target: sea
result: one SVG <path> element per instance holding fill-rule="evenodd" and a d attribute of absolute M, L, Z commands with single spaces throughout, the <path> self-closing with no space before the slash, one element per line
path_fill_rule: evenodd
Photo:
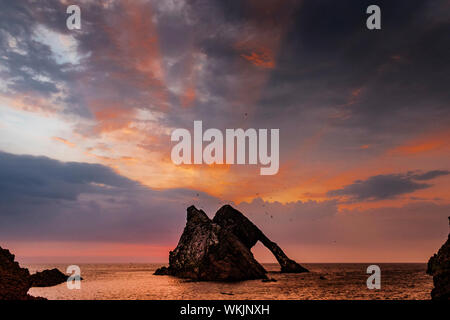
<path fill-rule="evenodd" d="M 67 283 L 45 288 L 30 288 L 29 294 L 53 300 L 154 300 L 162 299 L 169 300 L 185 299 L 190 300 L 232 300 L 236 299 L 243 300 L 275 299 L 280 300 L 362 300 L 399 300 L 430 299 L 430 293 L 433 286 L 432 277 L 426 274 L 426 263 L 320 263 L 302 264 L 311 272 L 299 274 L 285 274 L 279 272 L 279 264 L 262 264 L 268 272 L 268 277 L 277 281 L 265 282 L 258 280 L 253 280 L 230 283 L 218 282 L 202 282 L 176 278 L 171 276 L 159 276 L 153 275 L 154 271 L 164 264 L 146 264 L 142 263 L 118 264 L 104 264 L 80 264 L 82 281 L 80 289 L 68 289 Z M 380 289 L 369 289 L 366 284 L 368 276 L 367 267 L 372 264 L 379 265 L 381 272 Z M 57 268 L 64 272 L 69 265 L 61 264 L 31 264 L 23 266 L 28 268 L 31 273 L 46 269 Z"/>

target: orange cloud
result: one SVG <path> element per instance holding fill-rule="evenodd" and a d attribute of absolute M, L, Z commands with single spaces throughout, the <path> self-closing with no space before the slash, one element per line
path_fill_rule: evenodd
<path fill-rule="evenodd" d="M 52 137 L 52 140 L 60 142 L 72 148 L 73 148 L 77 145 L 76 144 L 69 141 L 65 139 L 58 137 Z"/>
<path fill-rule="evenodd" d="M 351 94 L 353 97 L 356 97 L 360 95 L 362 90 L 362 88 L 358 88 L 354 90 L 353 90 Z"/>
<path fill-rule="evenodd" d="M 181 97 L 181 103 L 183 107 L 189 107 L 192 105 L 196 98 L 196 92 L 194 87 L 190 85 L 186 88 L 186 89 Z"/>
<path fill-rule="evenodd" d="M 388 154 L 393 155 L 412 155 L 425 153 L 430 152 L 449 151 L 450 143 L 450 130 L 441 132 L 430 134 L 413 139 L 407 142 L 403 145 L 398 146 L 388 151 Z"/>
<path fill-rule="evenodd" d="M 272 53 L 266 48 L 261 48 L 260 47 L 259 52 L 252 52 L 249 54 L 241 54 L 241 58 L 242 57 L 254 65 L 258 67 L 266 68 L 269 69 L 273 69 L 275 66 L 275 61 Z"/>
<path fill-rule="evenodd" d="M 187 49 L 186 58 L 182 60 L 182 70 L 179 79 L 181 80 L 183 88 L 179 98 L 182 107 L 191 107 L 195 101 L 197 97 L 196 88 L 196 82 L 198 71 L 201 70 L 201 65 L 199 63 L 203 54 L 198 52 L 191 47 Z"/>
<path fill-rule="evenodd" d="M 139 160 L 136 158 L 128 156 L 122 156 L 120 159 L 123 163 L 128 164 L 134 164 L 138 163 Z"/>
<path fill-rule="evenodd" d="M 277 50 L 279 45 L 278 41 L 274 40 L 268 40 L 263 38 L 256 35 L 251 35 L 250 38 L 240 41 L 234 44 L 234 49 L 239 52 L 241 57 L 252 64 L 258 67 L 269 69 L 273 69 L 275 66 L 275 54 L 274 50 Z"/>
<path fill-rule="evenodd" d="M 51 98 L 42 97 L 37 94 L 31 93 L 17 93 L 12 96 L 9 96 L 4 94 L 0 94 L 0 103 L 12 108 L 23 111 L 37 113 L 46 116 L 50 116 L 62 110 L 62 107 L 58 106 Z"/>
<path fill-rule="evenodd" d="M 120 20 L 112 26 L 108 27 L 107 30 L 115 44 L 116 49 L 120 52 L 109 52 L 111 58 L 114 60 L 119 57 L 121 65 L 126 64 L 127 68 L 131 68 L 142 73 L 143 77 L 137 77 L 134 73 L 128 74 L 118 74 L 115 76 L 127 76 L 127 81 L 131 81 L 138 86 L 152 91 L 151 93 L 154 98 L 158 97 L 158 103 L 166 104 L 167 100 L 164 81 L 164 74 L 162 64 L 162 58 L 159 48 L 159 41 L 156 27 L 151 18 L 150 8 L 137 1 L 127 1 L 121 4 L 125 7 L 119 18 Z"/>
<path fill-rule="evenodd" d="M 423 142 L 416 142 L 410 145 L 400 146 L 392 150 L 393 153 L 404 154 L 413 154 L 420 153 L 433 150 L 440 148 L 443 144 L 443 141 L 425 141 Z"/>
<path fill-rule="evenodd" d="M 106 162 L 107 165 L 110 161 L 114 160 L 113 158 L 105 156 L 95 154 L 88 151 L 87 151 L 83 153 L 87 156 L 93 157 L 99 160 Z"/>
<path fill-rule="evenodd" d="M 105 44 L 100 44 L 93 47 L 93 53 L 89 59 L 92 68 L 80 74 L 77 82 L 90 110 L 98 122 L 94 128 L 96 133 L 112 132 L 128 127 L 135 118 L 137 109 L 166 110 L 168 105 L 167 90 L 161 55 L 159 48 L 159 39 L 155 22 L 150 18 L 152 9 L 149 4 L 139 1 L 122 1 L 119 5 L 123 7 L 119 14 L 114 13 L 98 23 L 106 35 Z M 132 94 L 126 95 L 120 93 L 128 89 Z M 192 98 L 192 93 L 187 97 Z"/>
<path fill-rule="evenodd" d="M 94 111 L 94 116 L 98 122 L 96 128 L 98 132 L 109 132 L 125 128 L 129 126 L 136 111 L 119 107 L 107 106 L 106 101 L 96 100 L 91 104 L 91 109 L 96 109 L 99 111 Z"/>

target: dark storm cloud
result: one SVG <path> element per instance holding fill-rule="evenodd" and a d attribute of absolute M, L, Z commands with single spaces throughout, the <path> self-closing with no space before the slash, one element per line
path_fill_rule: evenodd
<path fill-rule="evenodd" d="M 419 201 L 400 207 L 390 207 L 367 209 L 338 210 L 338 204 L 336 200 L 320 202 L 312 201 L 300 201 L 283 204 L 276 202 L 265 202 L 258 198 L 249 203 L 245 202 L 238 205 L 238 209 L 243 212 L 272 239 L 279 239 L 287 245 L 292 244 L 312 245 L 323 244 L 331 245 L 345 244 L 355 247 L 358 243 L 368 247 L 375 242 L 392 245 L 394 242 L 403 241 L 420 243 L 426 239 L 445 239 L 448 233 L 447 219 L 450 206 L 446 204 L 440 204 L 428 201 Z M 300 257 L 303 253 L 298 253 Z"/>
<path fill-rule="evenodd" d="M 28 198 L 31 199 L 36 198 L 40 199 L 61 200 L 71 200 L 75 201 L 81 193 L 115 193 L 110 189 L 137 189 L 138 185 L 137 183 L 114 173 L 112 169 L 98 164 L 93 164 L 70 162 L 62 162 L 44 157 L 25 156 L 19 156 L 6 153 L 0 151 L 0 203 L 9 203 L 14 199 L 21 201 Z"/>
<path fill-rule="evenodd" d="M 324 144 L 328 151 L 338 153 L 353 145 L 362 144 L 378 145 L 383 149 L 400 141 L 410 134 L 413 127 L 416 134 L 445 125 L 450 120 L 449 91 L 444 88 L 448 82 L 449 66 L 446 52 L 450 51 L 447 35 L 450 30 L 448 6 L 442 1 L 377 1 L 382 11 L 382 30 L 372 32 L 365 28 L 365 8 L 373 3 L 369 1 L 305 1 L 295 14 L 295 26 L 290 29 L 277 58 L 277 67 L 273 71 L 269 82 L 261 97 L 259 114 L 263 117 L 270 117 L 294 133 L 297 127 L 307 136 L 317 123 L 330 127 L 333 132 Z"/>
<path fill-rule="evenodd" d="M 450 174 L 450 171 L 446 170 L 432 170 L 434 171 L 429 171 L 425 173 L 419 174 L 413 174 L 412 176 L 414 180 L 430 180 L 440 176 L 446 175 Z"/>
<path fill-rule="evenodd" d="M 353 201 L 378 200 L 391 199 L 404 194 L 411 193 L 418 190 L 431 187 L 433 185 L 426 183 L 420 183 L 415 181 L 425 181 L 433 179 L 437 177 L 450 174 L 449 171 L 440 170 L 428 171 L 430 172 L 421 173 L 409 172 L 406 174 L 392 174 L 372 176 L 365 180 L 357 180 L 352 184 L 345 186 L 341 189 L 333 190 L 326 192 L 329 197 L 343 196 L 349 197 Z"/>
<path fill-rule="evenodd" d="M 385 115 L 393 103 L 388 96 L 379 97 L 370 106 L 366 106 L 380 89 L 391 90 L 391 94 L 403 99 L 394 103 L 400 110 L 410 106 L 402 103 L 415 101 L 410 95 L 418 95 L 418 92 L 408 92 L 407 88 L 411 88 L 419 83 L 423 85 L 420 89 L 420 94 L 427 92 L 432 95 L 441 94 L 435 98 L 448 97 L 448 92 L 442 90 L 448 65 L 445 53 L 449 49 L 444 30 L 448 31 L 449 23 L 439 19 L 435 15 L 443 17 L 447 14 L 445 3 L 441 1 L 430 2 L 418 1 L 378 1 L 382 11 L 382 30 L 371 32 L 365 28 L 365 9 L 373 2 L 367 1 L 304 1 L 295 16 L 295 24 L 289 32 L 279 57 L 280 67 L 274 70 L 271 83 L 274 87 L 290 84 L 300 89 L 316 89 L 312 91 L 304 90 L 297 92 L 287 90 L 291 93 L 278 95 L 285 101 L 282 105 L 298 102 L 303 94 L 305 101 L 313 94 L 320 94 L 316 108 L 323 104 L 332 105 L 348 104 L 348 96 L 350 91 L 366 85 L 373 95 L 353 108 L 369 112 L 368 116 L 378 114 Z M 380 104 L 380 100 L 389 104 Z M 327 94 L 322 94 L 325 89 Z"/>
<path fill-rule="evenodd" d="M 219 200 L 204 193 L 185 189 L 173 189 L 158 191 L 150 189 L 115 173 L 111 168 L 95 164 L 56 161 L 49 158 L 24 155 L 16 155 L 0 152 L 0 232 L 2 240 L 12 239 L 97 241 L 139 241 L 146 240 L 166 242 L 173 241 L 185 220 L 185 211 L 188 206 L 193 204 L 211 211 L 217 208 Z"/>
<path fill-rule="evenodd" d="M 366 7 L 374 3 L 370 1 L 321 1 L 305 0 L 299 4 L 289 1 L 290 11 L 275 8 L 266 16 L 258 14 L 258 9 L 249 4 L 257 2 L 197 1 L 186 2 L 192 25 L 186 28 L 196 48 L 206 55 L 201 75 L 196 81 L 198 99 L 192 108 L 172 114 L 165 121 L 175 127 L 189 127 L 194 119 L 202 119 L 206 125 L 220 128 L 237 126 L 281 128 L 281 153 L 288 157 L 293 146 L 327 128 L 314 157 L 321 157 L 320 153 L 339 157 L 351 154 L 355 157 L 382 152 L 405 141 L 413 133 L 420 134 L 431 130 L 445 128 L 450 119 L 449 92 L 446 88 L 450 71 L 446 52 L 450 51 L 447 35 L 450 30 L 448 7 L 444 1 L 377 1 L 382 11 L 382 30 L 372 31 L 366 29 Z M 250 38 L 265 43 L 262 39 L 271 37 L 269 30 L 279 30 L 280 41 L 279 48 L 274 48 L 275 66 L 267 70 L 247 64 L 235 47 L 237 42 Z M 361 153 L 360 145 L 371 145 L 370 149 Z M 164 30 L 165 15 L 160 15 L 160 23 Z M 162 39 L 170 46 L 170 37 Z M 171 20 L 172 30 L 177 23 Z M 174 68 L 174 77 L 180 77 Z M 271 2 L 261 1 L 261 6 Z"/>

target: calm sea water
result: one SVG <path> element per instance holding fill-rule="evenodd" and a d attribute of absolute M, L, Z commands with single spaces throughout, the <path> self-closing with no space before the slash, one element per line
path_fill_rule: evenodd
<path fill-rule="evenodd" d="M 203 282 L 194 282 L 169 276 L 156 276 L 152 274 L 161 264 L 80 264 L 81 275 L 84 279 L 80 290 L 69 290 L 65 284 L 47 288 L 33 288 L 28 292 L 32 295 L 45 297 L 49 299 L 196 299 L 429 299 L 432 286 L 432 278 L 425 274 L 426 264 L 378 264 L 381 269 L 381 290 L 369 290 L 366 285 L 367 274 L 366 269 L 369 264 L 303 264 L 312 272 L 301 274 L 279 274 L 279 266 L 275 264 L 264 264 L 270 278 L 274 278 L 278 282 L 263 282 L 259 280 L 246 281 L 235 283 Z M 40 265 L 35 264 L 26 266 L 33 272 L 56 267 L 64 272 L 68 265 L 51 264 Z"/>

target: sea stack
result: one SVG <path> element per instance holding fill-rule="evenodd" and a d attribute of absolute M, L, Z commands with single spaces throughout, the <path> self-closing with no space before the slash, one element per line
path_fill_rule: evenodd
<path fill-rule="evenodd" d="M 435 254 L 429 259 L 427 269 L 427 273 L 433 276 L 433 281 L 434 287 L 431 293 L 432 300 L 450 300 L 450 232 L 448 238 L 442 246 L 436 254 Z M 449 218 L 449 226 L 450 224 L 450 216 Z"/>
<path fill-rule="evenodd" d="M 56 268 L 53 268 L 55 269 L 40 271 L 42 272 L 37 272 L 34 274 L 30 276 L 32 283 L 32 287 L 49 287 L 57 285 L 63 283 L 67 281 L 69 277 Z"/>
<path fill-rule="evenodd" d="M 308 270 L 301 266 L 293 260 L 289 259 L 280 247 L 265 236 L 263 232 L 246 217 L 240 212 L 229 205 L 226 205 L 218 210 L 212 221 L 237 236 L 238 238 L 246 247 L 249 250 L 259 241 L 270 250 L 277 260 L 281 267 L 281 273 L 298 273 L 307 272 Z"/>
<path fill-rule="evenodd" d="M 287 257 L 278 245 L 269 239 L 248 219 L 241 213 L 228 205 L 224 205 L 216 214 L 213 220 L 209 219 L 205 212 L 192 206 L 187 209 L 187 223 L 177 246 L 169 255 L 169 268 L 163 267 L 154 272 L 158 275 L 164 274 L 197 280 L 210 281 L 236 281 L 256 279 L 267 279 L 266 270 L 255 259 L 250 249 L 260 240 L 274 255 L 280 264 L 282 272 L 307 272 L 308 270 Z"/>

